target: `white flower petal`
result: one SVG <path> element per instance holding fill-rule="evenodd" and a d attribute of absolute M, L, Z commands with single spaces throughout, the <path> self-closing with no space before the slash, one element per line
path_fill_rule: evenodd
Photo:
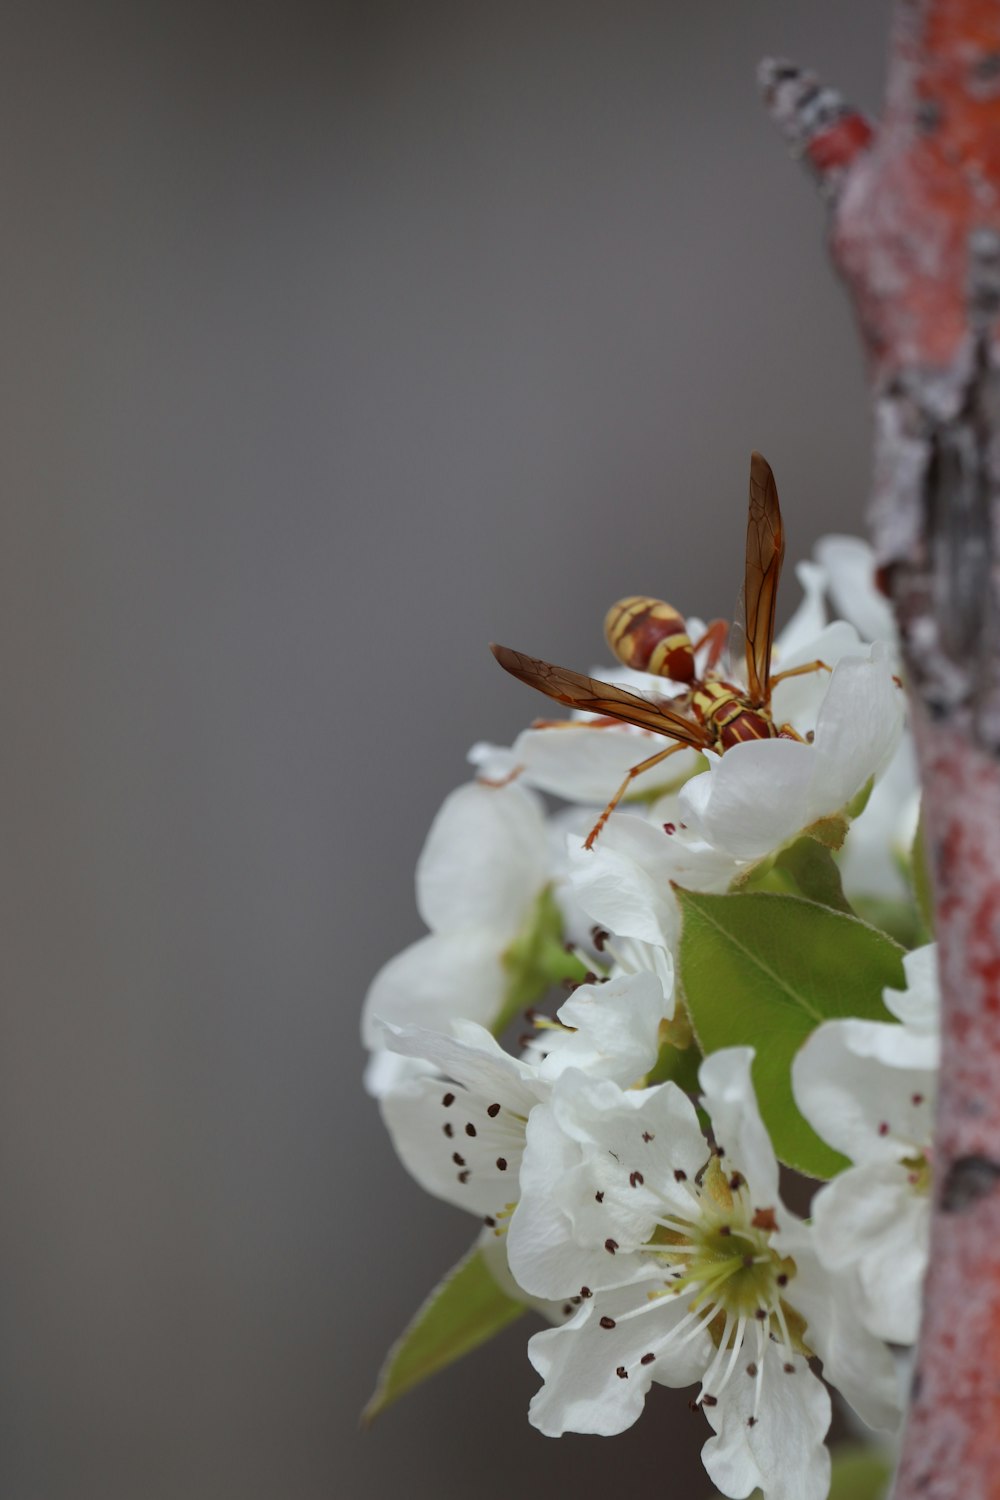
<path fill-rule="evenodd" d="M 911 1061 L 927 1049 L 927 1039 L 898 1024 L 849 1020 L 824 1022 L 809 1037 L 793 1061 L 792 1074 L 793 1093 L 799 1109 L 821 1137 L 855 1162 L 891 1160 L 930 1144 L 937 1079 L 933 1068 L 914 1068 Z"/>
<path fill-rule="evenodd" d="M 790 659 L 797 653 L 803 653 L 802 660 L 807 659 L 809 644 L 824 628 L 827 622 L 827 613 L 824 601 L 826 585 L 826 574 L 823 568 L 809 561 L 802 561 L 795 566 L 796 577 L 803 591 L 803 597 L 792 616 L 775 641 L 775 653 L 779 661 Z"/>
<path fill-rule="evenodd" d="M 761 1120 L 751 1075 L 753 1049 L 745 1046 L 719 1050 L 704 1059 L 699 1070 L 699 1080 L 705 1105 L 710 1116 L 716 1141 L 728 1160 L 738 1168 L 748 1183 L 755 1206 L 762 1209 L 777 1206 L 779 1202 L 778 1166 L 768 1134 Z"/>
<path fill-rule="evenodd" d="M 819 669 L 776 683 L 772 699 L 772 713 L 776 724 L 790 723 L 802 737 L 815 728 L 818 715 L 831 681 L 830 672 Z M 869 655 L 867 649 L 861 642 L 853 627 L 842 621 L 834 621 L 810 640 L 802 642 L 796 650 L 787 653 L 782 651 L 776 662 L 775 671 L 780 672 L 821 660 L 830 669 L 845 657 Z"/>
<path fill-rule="evenodd" d="M 883 992 L 884 1003 L 910 1030 L 921 1032 L 936 1039 L 939 1028 L 939 985 L 937 947 L 934 942 L 904 954 L 903 963 L 907 989 L 900 991 L 887 988 Z"/>
<path fill-rule="evenodd" d="M 432 1030 L 447 1029 L 452 1018 L 463 1015 L 490 1025 L 501 1009 L 507 981 L 499 958 L 505 939 L 494 929 L 481 927 L 463 931 L 430 934 L 391 958 L 376 975 L 365 998 L 362 1014 L 362 1039 L 368 1048 L 383 1045 L 379 1021 L 398 1025 L 417 1024 Z"/>
<path fill-rule="evenodd" d="M 679 930 L 679 913 L 668 883 L 673 877 L 667 835 L 641 818 L 625 814 L 611 819 L 592 849 L 586 850 L 570 842 L 568 847 L 570 878 L 578 902 L 594 921 L 623 937 L 631 937 L 662 947 L 672 947 Z"/>
<path fill-rule="evenodd" d="M 534 796 L 518 782 L 496 788 L 475 781 L 453 791 L 446 799 L 433 822 L 417 864 L 416 878 L 417 904 L 421 917 L 432 931 L 488 926 L 502 934 L 502 947 L 514 937 L 548 878 L 547 842 L 543 814 Z"/>
<path fill-rule="evenodd" d="M 555 728 L 531 729 L 521 732 L 513 748 L 515 762 L 523 767 L 523 779 L 534 788 L 569 800 L 591 804 L 598 810 L 610 800 L 629 771 L 640 762 L 670 745 L 663 735 L 622 724 L 568 720 Z M 635 781 L 632 793 L 644 796 L 651 795 L 658 786 L 677 784 L 696 769 L 699 760 L 694 750 L 683 750 Z"/>
<path fill-rule="evenodd" d="M 807 1319 L 806 1340 L 822 1361 L 824 1378 L 837 1388 L 866 1424 L 878 1430 L 895 1431 L 901 1416 L 895 1366 L 887 1345 L 868 1331 L 860 1319 L 854 1277 L 830 1275 L 818 1259 L 815 1231 L 794 1223 L 782 1231 L 781 1245 L 795 1260 L 796 1270 L 790 1289 L 790 1302 Z"/>
<path fill-rule="evenodd" d="M 528 1419 L 544 1434 L 555 1437 L 567 1431 L 611 1435 L 629 1428 L 640 1414 L 652 1380 L 678 1387 L 695 1383 L 713 1351 L 709 1335 L 702 1330 L 683 1341 L 672 1336 L 687 1312 L 686 1298 L 663 1297 L 644 1305 L 642 1284 L 608 1293 L 584 1303 L 576 1318 L 562 1327 L 533 1336 L 528 1347 L 530 1361 L 545 1383 L 532 1401 Z M 612 1323 L 611 1327 L 602 1326 L 602 1318 Z"/>
<path fill-rule="evenodd" d="M 549 1050 L 539 1065 L 539 1076 L 552 1081 L 569 1066 L 581 1069 L 592 1077 L 609 1077 L 624 1085 L 631 1084 L 651 1069 L 659 1052 L 659 1022 L 673 1014 L 673 995 L 668 1002 L 659 980 L 650 973 L 617 976 L 606 983 L 580 986 L 558 1011 L 559 1020 L 570 1030 L 546 1029 L 539 1034 L 538 1045 Z"/>
<path fill-rule="evenodd" d="M 635 1253 L 648 1242 L 666 1206 L 673 1202 L 682 1211 L 691 1209 L 688 1193 L 674 1178 L 678 1168 L 692 1180 L 705 1162 L 708 1150 L 692 1104 L 672 1083 L 645 1090 L 622 1090 L 609 1080 L 593 1080 L 573 1070 L 558 1079 L 550 1104 L 535 1107 L 528 1122 L 526 1151 L 521 1176 L 521 1199 L 508 1236 L 512 1272 L 528 1291 L 550 1297 L 570 1294 L 584 1284 L 595 1290 L 615 1286 L 644 1272 L 645 1258 Z"/>
<path fill-rule="evenodd" d="M 912 735 L 904 732 L 892 760 L 877 781 L 864 810 L 852 823 L 838 861 L 847 898 L 857 895 L 910 901 L 911 890 L 901 868 L 912 838 L 907 825 L 918 782 Z"/>
<path fill-rule="evenodd" d="M 853 657 L 842 660 L 835 668 L 817 722 L 814 745 L 816 772 L 812 820 L 839 812 L 873 776 L 877 776 L 889 763 L 902 732 L 904 700 L 887 663 L 875 647 L 871 660 Z"/>
<path fill-rule="evenodd" d="M 687 782 L 681 794 L 685 822 L 708 843 L 742 861 L 756 860 L 782 844 L 814 820 L 811 810 L 814 775 L 814 746 L 778 738 L 738 743 L 716 759 L 711 757 L 708 772 Z"/>
<path fill-rule="evenodd" d="M 897 1344 L 914 1344 L 919 1328 L 922 1285 L 928 1257 L 930 1202 L 928 1195 L 915 1191 L 906 1167 L 896 1162 L 862 1164 L 847 1170 L 822 1187 L 813 1199 L 812 1211 L 818 1257 L 829 1270 L 840 1273 L 855 1272 L 858 1283 L 858 1313 L 867 1328 L 878 1337 Z"/>
<path fill-rule="evenodd" d="M 817 559 L 827 574 L 829 591 L 837 612 L 855 625 L 864 639 L 870 641 L 895 642 L 896 630 L 891 608 L 888 601 L 875 584 L 875 559 L 873 549 L 860 538 L 840 535 L 831 535 L 820 539 L 815 548 Z"/>
<path fill-rule="evenodd" d="M 382 1116 L 401 1160 L 419 1184 L 433 1195 L 476 1214 L 494 1216 L 517 1195 L 517 1180 L 523 1148 L 523 1132 L 511 1127 L 511 1113 L 503 1109 L 495 1120 L 489 1117 L 481 1099 L 465 1090 L 445 1086 L 439 1079 L 423 1077 L 402 1085 L 381 1100 Z M 476 1134 L 470 1138 L 464 1128 L 471 1123 Z M 454 1101 L 449 1108 L 442 1101 L 451 1095 Z M 507 1164 L 502 1170 L 496 1165 L 499 1159 Z M 451 1126 L 452 1135 L 445 1135 L 445 1126 Z"/>
<path fill-rule="evenodd" d="M 767 1340 L 760 1354 L 753 1339 L 748 1336 L 736 1367 L 716 1404 L 702 1408 L 717 1435 L 706 1443 L 701 1452 L 706 1471 L 724 1496 L 746 1497 L 758 1486 L 766 1500 L 826 1500 L 830 1482 L 830 1455 L 823 1442 L 831 1420 L 830 1396 L 800 1355 L 792 1355 Z M 760 1396 L 755 1412 L 755 1396 L 759 1387 Z"/>

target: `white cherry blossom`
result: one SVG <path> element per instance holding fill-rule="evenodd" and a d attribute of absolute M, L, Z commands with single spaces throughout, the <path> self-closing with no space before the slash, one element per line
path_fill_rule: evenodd
<path fill-rule="evenodd" d="M 700 1403 L 716 1433 L 703 1453 L 711 1477 L 724 1494 L 743 1497 L 757 1484 L 768 1497 L 823 1499 L 830 1470 L 823 1442 L 830 1415 L 829 1397 L 806 1361 L 814 1353 L 824 1361 L 824 1373 L 871 1423 L 890 1426 L 898 1416 L 890 1352 L 858 1324 L 844 1291 L 819 1266 L 810 1229 L 788 1212 L 778 1197 L 777 1165 L 753 1095 L 749 1048 L 717 1052 L 701 1065 L 701 1086 L 717 1145 L 710 1151 L 692 1103 L 672 1083 L 637 1092 L 567 1071 L 529 1117 L 521 1174 L 521 1200 L 509 1227 L 508 1254 L 514 1276 L 528 1291 L 543 1297 L 580 1296 L 580 1309 L 568 1324 L 533 1337 L 528 1353 L 545 1383 L 531 1405 L 530 1420 L 544 1432 L 619 1432 L 636 1420 L 652 1381 L 679 1387 L 701 1380 Z"/>
<path fill-rule="evenodd" d="M 820 1258 L 830 1271 L 850 1277 L 855 1286 L 858 1309 L 869 1330 L 898 1345 L 914 1343 L 918 1332 L 921 1288 L 928 1255 L 931 1174 L 930 1156 L 938 1061 L 936 950 L 933 944 L 905 955 L 906 991 L 885 990 L 885 1003 L 902 1024 L 870 1022 L 854 1019 L 826 1022 L 813 1033 L 794 1060 L 792 1076 L 796 1103 L 817 1132 L 854 1164 L 819 1190 L 812 1203 Z"/>

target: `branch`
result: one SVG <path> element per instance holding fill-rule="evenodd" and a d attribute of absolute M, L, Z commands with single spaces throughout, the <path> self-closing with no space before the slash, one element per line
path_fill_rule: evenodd
<path fill-rule="evenodd" d="M 995 519 L 1000 514 L 1000 5 L 998 0 L 895 0 L 885 115 L 877 130 L 810 75 L 786 63 L 765 62 L 760 73 L 765 97 L 776 124 L 813 169 L 831 206 L 831 249 L 850 291 L 867 355 L 876 431 L 871 518 L 884 585 L 894 602 L 911 690 L 936 904 L 943 1001 L 941 1089 L 934 1150 L 935 1206 L 924 1319 L 895 1500 L 989 1500 L 1000 1495 L 1000 546 Z"/>

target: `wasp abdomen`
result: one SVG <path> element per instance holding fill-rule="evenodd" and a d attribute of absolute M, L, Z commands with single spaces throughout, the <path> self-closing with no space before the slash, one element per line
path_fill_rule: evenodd
<path fill-rule="evenodd" d="M 693 691 L 691 701 L 694 715 L 715 737 L 715 747 L 722 752 L 738 743 L 776 736 L 777 731 L 769 715 L 755 708 L 733 687 L 721 681 L 699 683 Z"/>
<path fill-rule="evenodd" d="M 694 653 L 684 620 L 674 608 L 663 601 L 643 596 L 630 596 L 619 601 L 610 608 L 605 619 L 605 634 L 609 645 L 617 658 L 627 666 L 682 683 L 693 682 L 695 674 Z"/>

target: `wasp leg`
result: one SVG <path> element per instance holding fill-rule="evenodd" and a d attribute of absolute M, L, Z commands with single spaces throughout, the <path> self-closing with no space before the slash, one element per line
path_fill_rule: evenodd
<path fill-rule="evenodd" d="M 695 655 L 708 643 L 709 653 L 705 668 L 706 672 L 714 669 L 718 663 L 726 644 L 728 638 L 729 628 L 726 621 L 721 619 L 717 619 L 710 622 L 703 634 L 698 640 L 692 643 L 692 651 Z"/>
<path fill-rule="evenodd" d="M 631 768 L 617 791 L 606 807 L 585 841 L 584 848 L 591 849 L 609 817 L 628 789 L 633 779 L 661 762 L 678 751 L 689 747 L 681 743 L 677 743 L 644 760 Z"/>
<path fill-rule="evenodd" d="M 475 778 L 477 784 L 494 789 L 501 789 L 511 784 L 527 769 L 525 765 L 519 763 L 507 775 L 496 778 L 492 778 L 480 775 Z"/>
<path fill-rule="evenodd" d="M 832 667 L 819 659 L 773 675 L 771 675 L 769 685 L 772 690 L 775 685 L 783 680 L 810 673 L 819 670 L 825 670 L 832 673 Z"/>

